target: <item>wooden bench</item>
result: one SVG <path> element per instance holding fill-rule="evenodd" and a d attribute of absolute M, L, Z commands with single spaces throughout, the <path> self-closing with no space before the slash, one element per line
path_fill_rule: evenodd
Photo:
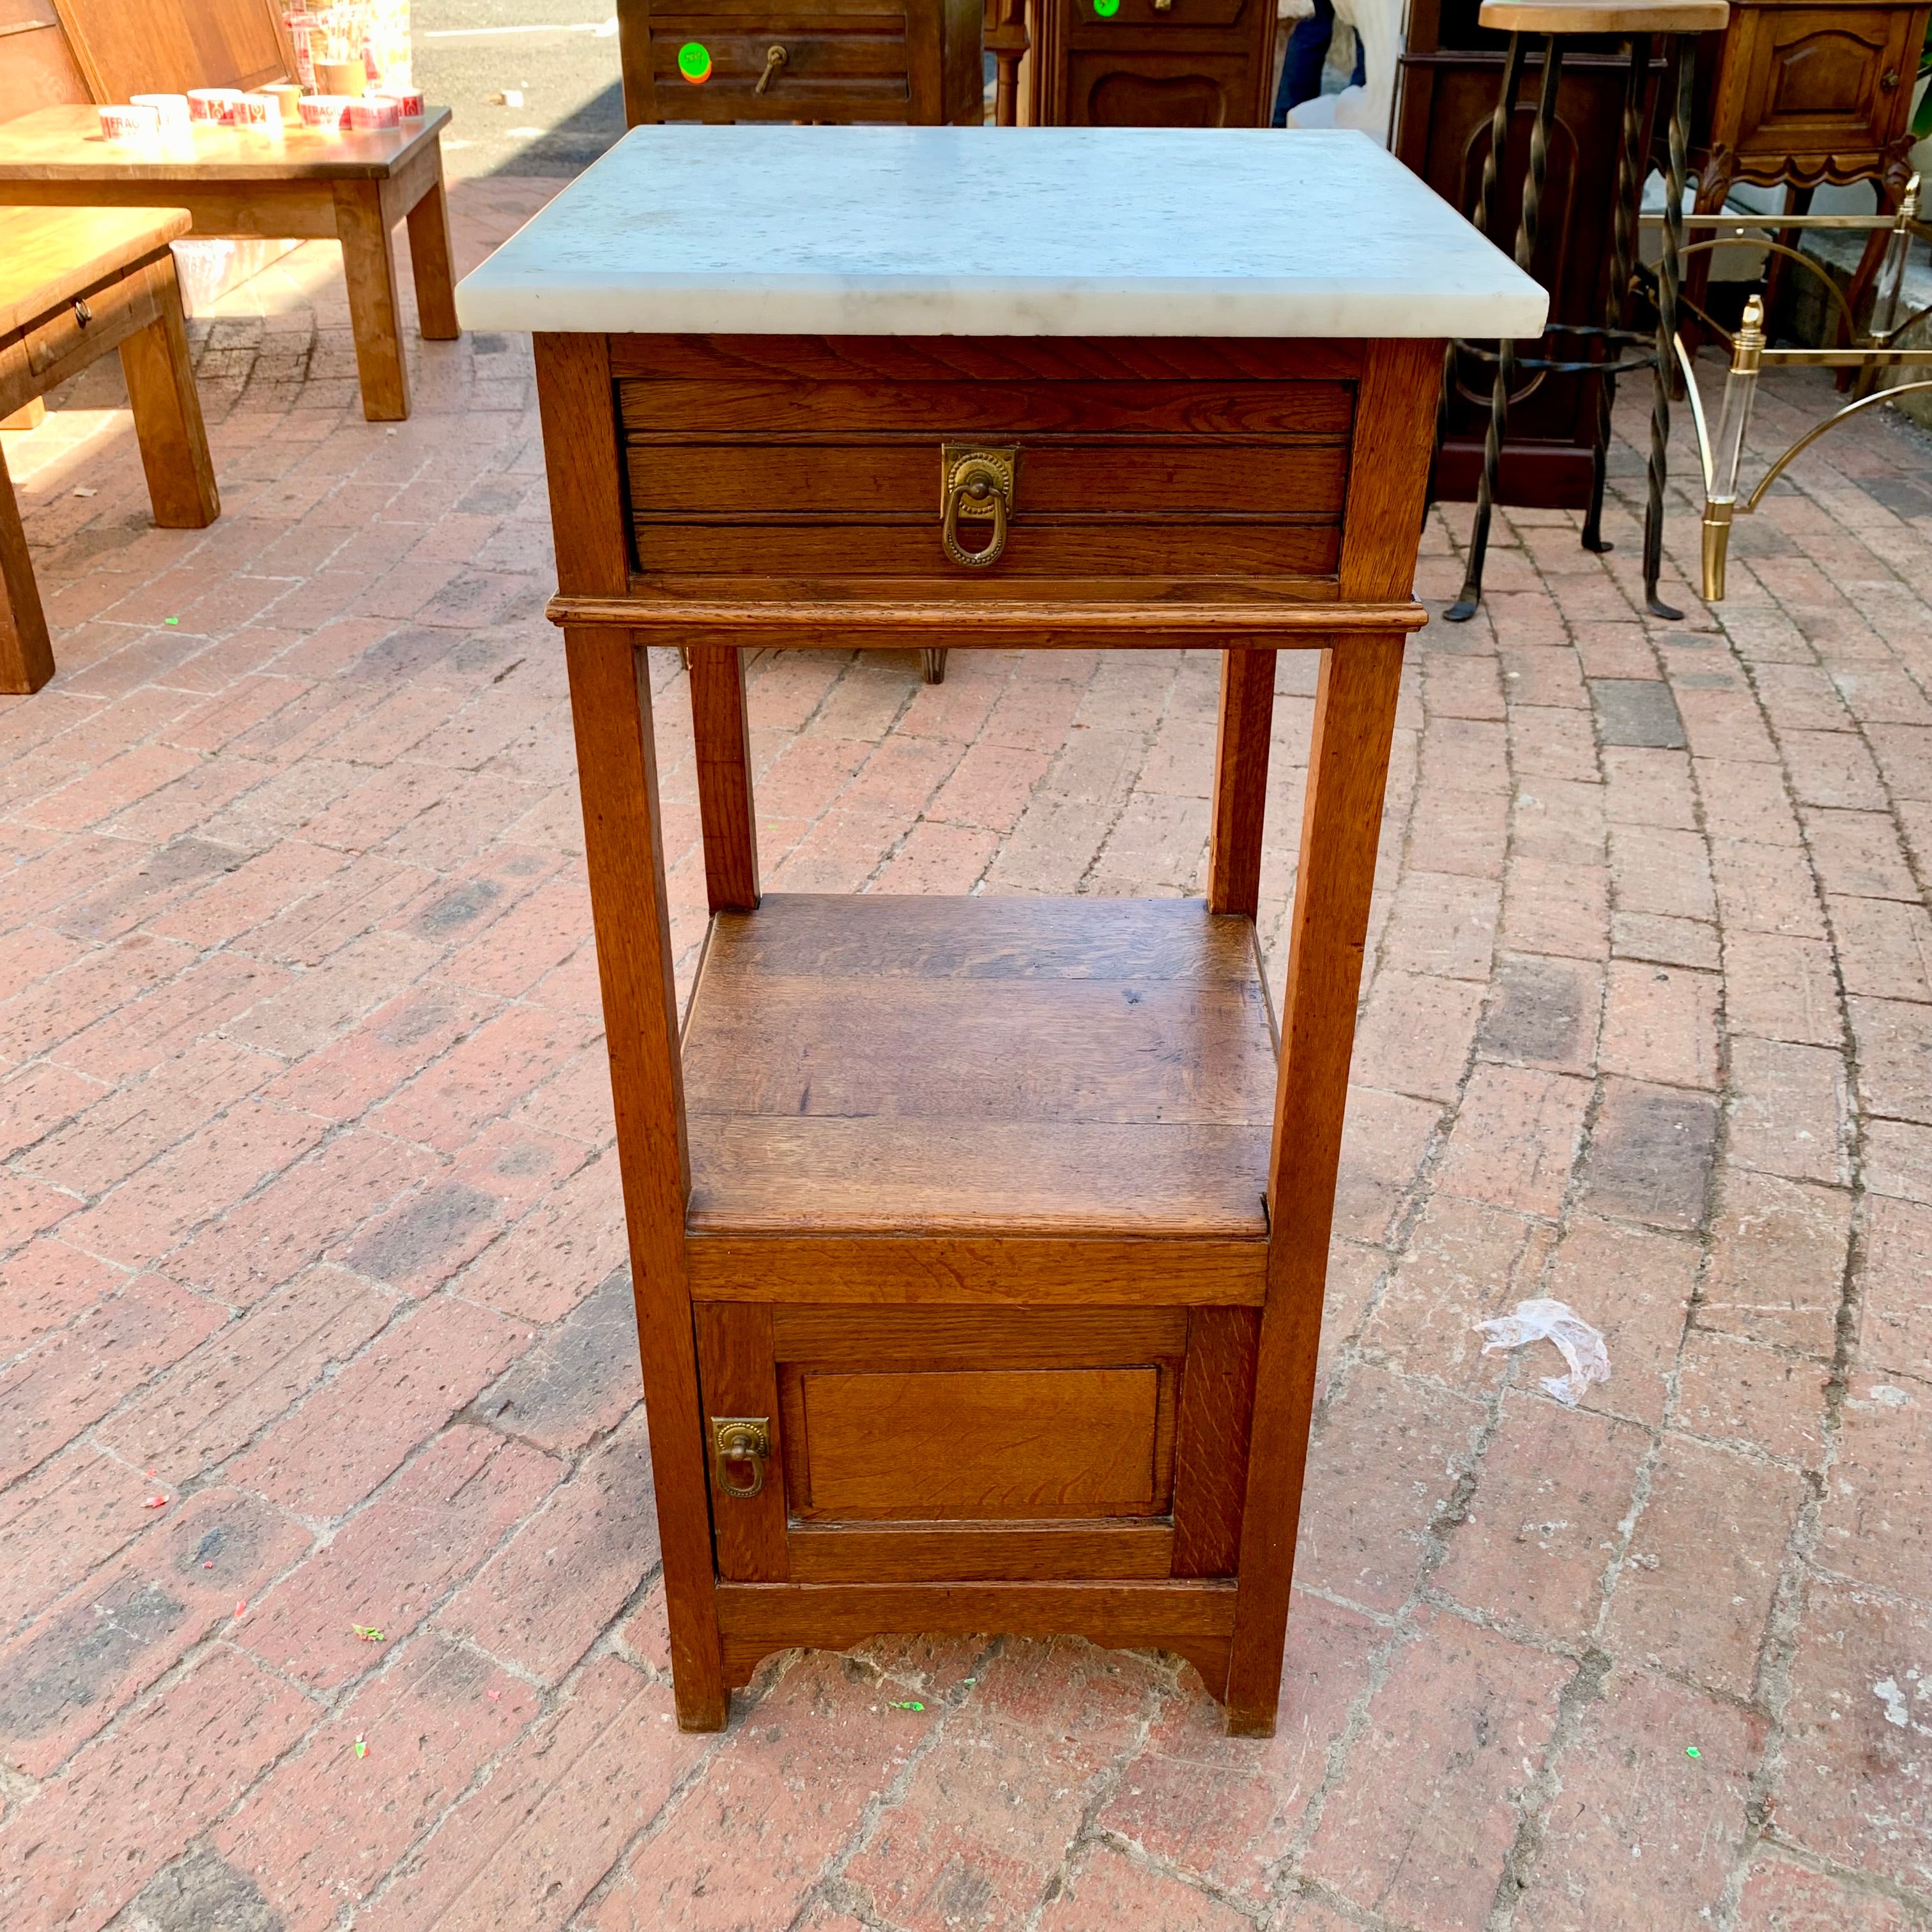
<path fill-rule="evenodd" d="M 196 237 L 333 239 L 341 243 L 364 415 L 370 421 L 403 420 L 410 406 L 391 231 L 406 219 L 421 334 L 427 340 L 456 339 L 449 231 L 439 135 L 450 113 L 443 108 L 395 130 L 324 133 L 298 126 L 279 134 L 202 124 L 144 143 L 110 143 L 101 136 L 92 105 L 52 105 L 0 125 L 0 200 L 21 204 L 178 207 L 188 210 Z"/>
<path fill-rule="evenodd" d="M 115 347 L 119 350 L 156 520 L 165 528 L 202 528 L 220 513 L 218 497 L 190 361 L 170 241 L 188 231 L 190 218 L 181 209 L 65 208 L 59 211 L 0 208 L 0 418 L 14 414 Z M 4 456 L 0 454 L 0 692 L 28 694 L 45 685 L 55 670 L 51 646 Z"/>

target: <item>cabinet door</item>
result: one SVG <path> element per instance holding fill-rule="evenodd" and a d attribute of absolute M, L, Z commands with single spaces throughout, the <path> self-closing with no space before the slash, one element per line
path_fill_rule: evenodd
<path fill-rule="evenodd" d="M 1733 142 L 1742 171 L 1748 172 L 1754 158 L 1808 158 L 1814 166 L 1832 158 L 1855 166 L 1861 154 L 1874 158 L 1902 128 L 1909 110 L 1918 46 L 1910 38 L 1915 26 L 1922 37 L 1924 14 L 1910 8 L 1847 6 L 1758 7 L 1741 11 L 1731 31 L 1750 36 L 1739 123 Z"/>
<path fill-rule="evenodd" d="M 1232 1575 L 1238 1552 L 1258 1310 L 1245 1307 L 1049 1310 L 865 1309 L 707 1303 L 695 1309 L 718 1572 L 740 1581 L 968 1580 Z"/>

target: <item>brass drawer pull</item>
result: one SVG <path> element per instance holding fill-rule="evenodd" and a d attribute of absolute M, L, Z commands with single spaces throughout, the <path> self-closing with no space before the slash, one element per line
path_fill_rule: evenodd
<path fill-rule="evenodd" d="M 746 1498 L 758 1496 L 764 1486 L 766 1463 L 770 1453 L 769 1418 L 710 1418 L 718 1489 L 725 1496 Z"/>
<path fill-rule="evenodd" d="M 955 562 L 969 568 L 989 568 L 1003 553 L 1016 501 L 1016 472 L 1019 452 L 1016 447 L 981 448 L 946 444 L 942 447 L 942 538 L 946 555 Z M 958 540 L 961 520 L 990 520 L 993 526 L 988 542 L 978 550 L 967 550 Z"/>
<path fill-rule="evenodd" d="M 778 71 L 787 64 L 788 57 L 786 49 L 782 45 L 774 44 L 768 48 L 766 56 L 764 68 L 754 88 L 754 94 L 761 95 L 766 93 Z"/>
<path fill-rule="evenodd" d="M 73 312 L 78 324 L 83 329 L 90 325 L 93 319 L 93 314 L 90 306 L 84 298 L 76 298 L 73 304 Z"/>

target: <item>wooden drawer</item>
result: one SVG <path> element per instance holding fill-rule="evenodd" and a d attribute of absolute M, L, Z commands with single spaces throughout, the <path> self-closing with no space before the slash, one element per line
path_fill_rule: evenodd
<path fill-rule="evenodd" d="M 1136 48 L 1176 44 L 1175 38 L 1197 29 L 1226 30 L 1236 27 L 1258 0 L 1172 0 L 1164 11 L 1156 6 L 1156 0 L 1120 0 L 1118 11 L 1109 18 L 1096 14 L 1091 0 L 1069 0 L 1066 21 L 1067 42 L 1076 46 L 1105 49 L 1110 39 L 1131 35 Z M 1189 44 L 1184 39 L 1177 44 L 1183 48 Z"/>
<path fill-rule="evenodd" d="M 82 297 L 29 326 L 23 333 L 28 375 L 38 380 L 72 358 L 77 368 L 154 319 L 158 312 L 146 272 L 139 271 L 86 292 Z"/>
<path fill-rule="evenodd" d="M 1176 345 L 1174 368 L 1105 372 L 1077 345 L 1030 344 L 1034 369 L 997 372 L 975 365 L 972 351 L 910 343 L 871 352 L 878 367 L 826 372 L 838 346 L 777 344 L 760 349 L 763 368 L 678 367 L 675 352 L 647 372 L 634 364 L 620 375 L 620 394 L 637 568 L 648 579 L 921 579 L 922 594 L 988 594 L 986 586 L 1026 580 L 1228 580 L 1246 586 L 1331 580 L 1337 566 L 1355 392 L 1351 371 L 1316 344 L 1258 343 L 1189 380 L 1189 345 Z M 1016 451 L 1009 534 L 998 561 L 981 568 L 950 559 L 942 538 L 946 450 Z M 986 526 L 972 526 L 968 550 L 983 548 Z"/>
<path fill-rule="evenodd" d="M 1235 1559 L 1258 1310 L 1142 1307 L 1008 1311 L 698 1304 L 695 1312 L 719 1574 L 736 1581 L 852 1581 L 908 1571 L 934 1577 L 1160 1576 L 1231 1572 Z M 754 1494 L 751 1464 L 724 1457 L 718 1430 L 736 1419 L 765 1430 L 768 1449 Z"/>
<path fill-rule="evenodd" d="M 819 118 L 904 110 L 909 98 L 908 51 L 903 14 L 880 11 L 873 0 L 866 14 L 824 10 L 752 17 L 722 11 L 689 20 L 653 18 L 651 34 L 652 70 L 658 110 L 665 118 L 726 120 Z M 712 57 L 711 76 L 700 85 L 691 84 L 679 70 L 679 50 L 692 41 L 702 45 Z M 772 47 L 782 46 L 786 56 L 762 94 L 756 91 Z"/>

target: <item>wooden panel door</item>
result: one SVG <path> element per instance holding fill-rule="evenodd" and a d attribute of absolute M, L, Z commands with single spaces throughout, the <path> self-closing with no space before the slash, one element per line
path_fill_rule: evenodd
<path fill-rule="evenodd" d="M 1782 155 L 1878 151 L 1891 139 L 1916 72 L 1918 46 L 1907 45 L 1908 32 L 1917 17 L 1910 8 L 1799 6 L 1753 8 L 1746 17 L 1752 40 L 1744 82 L 1744 107 L 1734 145 L 1742 168 L 1762 151 Z"/>
<path fill-rule="evenodd" d="M 695 1312 L 718 1570 L 730 1582 L 968 1580 L 1232 1575 L 1238 1554 L 1258 1310 L 1247 1308 L 887 1309 L 699 1303 Z"/>

